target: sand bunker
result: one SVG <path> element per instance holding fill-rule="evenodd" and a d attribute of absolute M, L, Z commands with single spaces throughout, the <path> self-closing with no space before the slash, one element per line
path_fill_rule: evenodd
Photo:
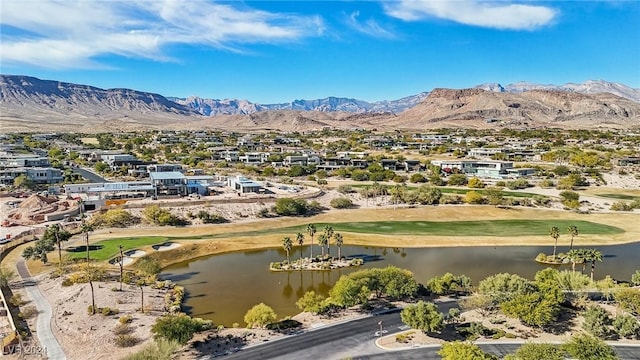
<path fill-rule="evenodd" d="M 146 255 L 146 252 L 141 250 L 137 250 L 137 249 L 135 250 L 131 250 L 124 253 L 125 257 L 131 257 L 133 258 L 142 257 Z"/>
<path fill-rule="evenodd" d="M 153 248 L 158 251 L 165 251 L 174 249 L 180 247 L 181 245 L 177 243 L 172 242 L 169 242 L 158 245 L 154 245 Z"/>

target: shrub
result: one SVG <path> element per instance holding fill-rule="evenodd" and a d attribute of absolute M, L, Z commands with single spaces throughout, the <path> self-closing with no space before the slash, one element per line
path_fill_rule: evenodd
<path fill-rule="evenodd" d="M 183 345 L 187 343 L 193 336 L 197 332 L 211 328 L 211 321 L 204 320 L 196 318 L 192 318 L 183 314 L 176 315 L 169 315 L 157 319 L 151 330 L 156 338 L 162 338 L 171 341 L 175 341 Z"/>
<path fill-rule="evenodd" d="M 335 198 L 330 201 L 330 204 L 333 208 L 338 209 L 344 209 L 353 207 L 353 203 L 349 198 L 343 197 L 338 197 L 340 198 Z"/>
<path fill-rule="evenodd" d="M 533 186 L 525 179 L 518 179 L 516 180 L 507 182 L 505 186 L 511 190 L 523 189 Z"/>
<path fill-rule="evenodd" d="M 19 317 L 21 317 L 23 319 L 29 319 L 33 317 L 39 313 L 39 312 L 36 307 L 32 306 L 28 306 L 23 308 L 22 308 L 20 314 L 19 312 Z"/>
<path fill-rule="evenodd" d="M 102 227 L 113 227 L 124 228 L 133 225 L 140 223 L 140 218 L 134 216 L 130 213 L 123 209 L 110 209 L 103 213 L 93 215 L 90 222 L 95 228 Z"/>
<path fill-rule="evenodd" d="M 632 338 L 635 336 L 640 336 L 640 323 L 634 316 L 628 315 L 617 315 L 613 322 L 613 326 L 616 332 L 620 337 L 627 338 Z"/>
<path fill-rule="evenodd" d="M 624 202 L 621 201 L 617 202 L 611 203 L 610 210 L 615 211 L 632 211 L 633 209 L 631 206 Z"/>
<path fill-rule="evenodd" d="M 339 187 L 338 185 L 337 191 L 342 194 L 348 194 L 353 193 L 356 191 L 349 185 L 340 185 Z"/>
<path fill-rule="evenodd" d="M 485 183 L 483 181 L 476 177 L 472 177 L 472 178 L 468 180 L 468 182 L 467 186 L 471 188 L 483 188 L 485 187 Z"/>
<path fill-rule="evenodd" d="M 124 315 L 119 318 L 119 323 L 122 324 L 130 324 L 133 320 L 132 316 L 130 315 Z"/>
<path fill-rule="evenodd" d="M 106 316 L 115 315 L 119 313 L 119 309 L 115 308 L 104 307 L 104 308 L 99 309 L 101 314 L 104 316 Z"/>
<path fill-rule="evenodd" d="M 606 310 L 599 306 L 595 305 L 588 308 L 584 313 L 584 320 L 583 328 L 594 336 L 599 337 L 605 336 L 608 332 L 608 326 L 611 321 L 609 314 Z"/>
<path fill-rule="evenodd" d="M 256 326 L 263 327 L 275 321 L 277 318 L 276 314 L 273 309 L 264 303 L 261 303 L 251 308 L 244 316 L 244 320 L 249 328 Z"/>
<path fill-rule="evenodd" d="M 465 198 L 465 202 L 469 204 L 483 204 L 485 201 L 484 197 L 479 193 L 475 191 L 470 191 L 466 193 Z"/>
<path fill-rule="evenodd" d="M 634 274 L 632 274 L 631 279 L 632 284 L 635 286 L 640 286 L 640 270 L 636 270 Z"/>
<path fill-rule="evenodd" d="M 132 331 L 131 327 L 126 323 L 120 323 L 118 324 L 117 324 L 113 331 L 115 335 L 123 335 L 131 333 Z"/>
<path fill-rule="evenodd" d="M 70 286 L 74 284 L 69 278 L 65 277 L 62 281 L 61 285 L 64 287 L 66 287 Z"/>
<path fill-rule="evenodd" d="M 304 199 L 281 198 L 276 201 L 274 208 L 275 213 L 281 216 L 295 216 L 306 215 L 310 210 L 310 206 Z"/>
<path fill-rule="evenodd" d="M 18 307 L 24 304 L 25 302 L 20 293 L 16 293 L 11 296 L 11 298 L 9 298 L 8 302 L 15 307 Z"/>
<path fill-rule="evenodd" d="M 134 346 L 139 343 L 140 339 L 132 335 L 126 334 L 122 334 L 124 335 L 118 335 L 115 340 L 115 344 L 119 347 L 129 347 Z"/>

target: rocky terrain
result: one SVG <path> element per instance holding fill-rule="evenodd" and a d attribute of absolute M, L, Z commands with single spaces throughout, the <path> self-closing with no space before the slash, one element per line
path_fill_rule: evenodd
<path fill-rule="evenodd" d="M 85 132 L 131 131 L 153 129 L 212 129 L 242 131 L 295 131 L 318 130 L 326 127 L 345 129 L 361 128 L 382 130 L 403 129 L 418 130 L 428 128 L 457 127 L 485 128 L 506 127 L 524 128 L 541 127 L 586 128 L 640 128 L 640 91 L 620 84 L 597 81 L 559 86 L 519 83 L 503 86 L 496 84 L 484 84 L 472 89 L 439 89 L 398 100 L 369 103 L 354 99 L 332 98 L 313 100 L 297 100 L 290 103 L 266 105 L 253 104 L 245 100 L 175 99 L 178 103 L 160 95 L 125 89 L 102 89 L 89 86 L 37 79 L 32 77 L 0 75 L 0 128 L 4 132 L 66 131 Z"/>

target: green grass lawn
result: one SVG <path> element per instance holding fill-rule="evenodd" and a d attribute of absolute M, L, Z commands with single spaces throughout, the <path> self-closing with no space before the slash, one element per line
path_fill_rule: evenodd
<path fill-rule="evenodd" d="M 105 240 L 91 245 L 100 248 L 95 250 L 90 250 L 90 257 L 100 261 L 107 260 L 119 254 L 119 245 L 122 245 L 124 252 L 145 246 L 164 243 L 171 238 L 159 236 L 151 236 L 149 237 L 130 237 Z M 66 251 L 73 259 L 84 258 L 86 257 L 86 249 L 84 245 L 79 245 L 76 249 L 77 251 Z"/>
<path fill-rule="evenodd" d="M 440 189 L 443 194 L 451 194 L 464 195 L 470 191 L 475 191 L 481 194 L 481 195 L 486 196 L 486 190 L 482 189 L 473 189 L 450 187 L 435 187 Z M 540 195 L 534 193 L 524 192 L 507 191 L 503 190 L 502 192 L 504 197 L 530 198 L 537 195 L 540 196 Z M 371 185 L 358 184 L 353 185 L 349 185 L 355 188 L 363 188 Z M 417 190 L 419 186 L 413 185 L 409 185 L 406 189 L 413 190 Z M 391 185 L 384 185 L 382 186 L 390 190 L 393 186 Z"/>
<path fill-rule="evenodd" d="M 596 196 L 610 198 L 624 200 L 640 200 L 639 196 L 628 195 L 624 194 L 606 193 L 602 193 L 604 194 L 595 194 Z"/>
<path fill-rule="evenodd" d="M 570 225 L 575 225 L 581 234 L 615 234 L 624 233 L 623 229 L 607 225 L 587 221 L 567 220 L 488 220 L 486 221 L 448 221 L 442 222 L 420 221 L 389 221 L 334 223 L 329 224 L 321 223 L 315 223 L 317 231 L 316 236 L 322 232 L 325 225 L 331 225 L 335 231 L 368 234 L 408 235 L 461 236 L 486 236 L 509 237 L 535 235 L 548 235 L 551 227 L 557 225 L 562 235 Z M 297 232 L 301 232 L 306 235 L 306 225 L 300 226 L 277 228 L 267 230 L 222 234 L 214 236 L 212 238 L 230 238 L 230 237 L 280 233 L 293 235 Z"/>
<path fill-rule="evenodd" d="M 316 237 L 321 234 L 325 225 L 331 225 L 336 232 L 345 232 L 365 234 L 456 236 L 485 236 L 508 237 L 538 235 L 548 235 L 551 226 L 557 226 L 561 234 L 565 234 L 568 227 L 572 225 L 576 226 L 581 234 L 615 234 L 624 233 L 623 229 L 607 225 L 587 221 L 571 220 L 489 220 L 485 221 L 447 221 L 443 222 L 421 221 L 379 221 L 373 222 L 315 223 L 317 231 Z M 101 248 L 89 251 L 91 258 L 98 260 L 107 260 L 119 254 L 119 245 L 123 246 L 124 251 L 139 248 L 145 246 L 159 244 L 169 241 L 196 239 L 232 238 L 243 236 L 258 236 L 266 234 L 286 234 L 294 237 L 297 232 L 301 232 L 306 235 L 306 225 L 276 228 L 265 230 L 185 237 L 164 237 L 160 236 L 119 238 L 101 241 L 92 245 Z M 85 258 L 84 246 L 79 246 L 77 252 L 68 251 L 72 258 Z"/>

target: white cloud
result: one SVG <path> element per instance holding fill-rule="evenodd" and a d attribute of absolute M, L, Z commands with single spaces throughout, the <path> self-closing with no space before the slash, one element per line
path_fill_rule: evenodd
<path fill-rule="evenodd" d="M 0 62 L 7 64 L 26 64 L 54 68 L 91 67 L 98 66 L 96 58 L 105 55 L 116 55 L 165 61 L 171 58 L 163 52 L 164 46 L 172 44 L 199 44 L 232 51 L 243 51 L 240 47 L 245 44 L 293 41 L 309 36 L 322 35 L 323 23 L 320 17 L 272 13 L 249 8 L 233 3 L 221 4 L 209 1 L 168 0 L 158 1 L 137 0 L 133 1 L 65 1 L 57 0 L 45 1 L 3 0 L 0 4 L 0 23 L 4 28 L 0 50 Z"/>
<path fill-rule="evenodd" d="M 363 22 L 359 20 L 360 15 L 360 11 L 355 11 L 348 15 L 347 20 L 347 24 L 353 29 L 361 33 L 374 37 L 391 39 L 396 37 L 394 33 L 384 28 L 373 19 L 369 19 Z"/>
<path fill-rule="evenodd" d="M 458 0 L 400 0 L 395 2 L 385 2 L 385 10 L 388 15 L 407 21 L 415 21 L 431 17 L 449 20 L 467 25 L 500 29 L 519 30 L 532 30 L 548 24 L 556 17 L 556 10 L 543 6 L 513 4 L 506 1 Z"/>

